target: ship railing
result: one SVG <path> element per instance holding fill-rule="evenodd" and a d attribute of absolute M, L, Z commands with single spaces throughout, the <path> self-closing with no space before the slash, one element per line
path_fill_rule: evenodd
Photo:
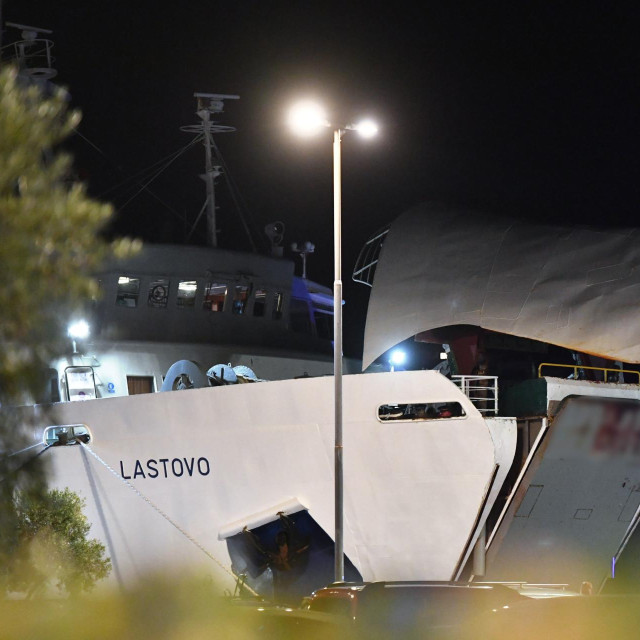
<path fill-rule="evenodd" d="M 372 287 L 373 281 L 381 250 L 385 239 L 389 231 L 388 226 L 376 232 L 371 238 L 369 238 L 361 250 L 356 262 L 352 276 L 353 281 Z"/>
<path fill-rule="evenodd" d="M 538 370 L 538 378 L 544 377 L 542 372 L 543 368 L 561 368 L 573 370 L 573 379 L 580 379 L 580 371 L 587 370 L 602 372 L 603 374 L 604 382 L 620 383 L 620 374 L 630 374 L 636 378 L 635 384 L 640 384 L 640 373 L 639 371 L 616 368 L 609 368 L 578 365 L 551 363 L 544 362 L 539 365 Z"/>
<path fill-rule="evenodd" d="M 53 46 L 53 41 L 47 39 L 37 38 L 39 39 L 25 40 L 11 43 L 2 48 L 2 59 L 16 62 L 22 72 L 31 75 L 50 78 L 56 75 L 53 65 L 55 60 L 52 54 Z"/>
<path fill-rule="evenodd" d="M 452 380 L 469 399 L 476 408 L 484 415 L 497 415 L 498 409 L 498 376 L 468 375 L 453 375 Z"/>

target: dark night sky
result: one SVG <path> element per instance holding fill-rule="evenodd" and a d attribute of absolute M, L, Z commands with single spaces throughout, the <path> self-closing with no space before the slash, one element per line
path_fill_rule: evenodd
<path fill-rule="evenodd" d="M 428 2 L 418 3 L 231 1 L 152 3 L 145 0 L 96 3 L 82 1 L 4 0 L 4 19 L 53 29 L 60 80 L 84 115 L 80 131 L 104 152 L 103 157 L 78 137 L 70 142 L 79 172 L 96 196 L 189 142 L 178 126 L 196 122 L 194 91 L 241 94 L 241 101 L 228 104 L 223 122 L 237 126 L 237 133 L 218 137 L 219 146 L 259 228 L 271 220 L 287 223 L 287 242 L 311 239 L 317 251 L 309 260 L 310 278 L 332 284 L 332 202 L 330 137 L 307 140 L 294 139 L 283 124 L 287 107 L 296 97 L 320 97 L 336 119 L 348 120 L 365 113 L 378 119 L 383 130 L 375 142 L 346 137 L 343 146 L 343 197 L 347 352 L 359 353 L 367 293 L 361 285 L 349 285 L 349 275 L 359 249 L 370 234 L 409 207 L 423 201 L 440 201 L 502 212 L 517 218 L 634 226 L 638 192 L 638 14 L 631 3 Z M 151 186 L 177 213 L 193 221 L 203 202 L 202 148 L 193 148 Z M 150 197 L 142 194 L 118 214 L 114 229 L 152 241 L 182 242 L 186 223 Z M 232 205 L 221 192 L 221 244 L 246 248 Z M 104 195 L 120 207 L 129 197 L 122 189 Z"/>

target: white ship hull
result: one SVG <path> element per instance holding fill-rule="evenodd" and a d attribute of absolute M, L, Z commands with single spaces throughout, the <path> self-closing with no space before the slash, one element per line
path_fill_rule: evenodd
<path fill-rule="evenodd" d="M 179 572 L 204 567 L 229 586 L 233 580 L 225 537 L 255 524 L 260 515 L 272 513 L 273 520 L 282 503 L 301 504 L 320 527 L 333 539 L 334 526 L 333 445 L 333 378 L 325 377 L 122 397 L 55 405 L 56 424 L 86 424 L 92 436 L 88 448 L 80 445 L 53 447 L 44 455 L 49 458 L 51 487 L 69 487 L 86 499 L 86 513 L 92 524 L 91 535 L 103 540 L 114 567 L 113 577 L 126 585 L 152 570 Z M 515 447 L 515 422 L 501 418 L 490 426 L 457 387 L 435 371 L 346 376 L 344 384 L 345 554 L 365 579 L 451 579 L 474 542 L 493 500 L 511 464 Z M 460 402 L 466 415 L 461 418 L 384 423 L 377 418 L 379 405 L 424 402 Z M 34 436 L 42 438 L 44 424 L 37 425 Z"/>

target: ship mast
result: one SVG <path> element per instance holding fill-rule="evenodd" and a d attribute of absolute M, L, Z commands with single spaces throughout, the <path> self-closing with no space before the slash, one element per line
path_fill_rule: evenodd
<path fill-rule="evenodd" d="M 190 133 L 202 134 L 205 148 L 205 174 L 201 176 L 204 180 L 206 185 L 206 199 L 199 217 L 206 208 L 207 216 L 207 242 L 209 246 L 217 247 L 217 238 L 215 194 L 215 180 L 221 173 L 221 166 L 215 163 L 213 152 L 214 147 L 213 138 L 213 133 L 226 133 L 236 131 L 234 127 L 221 125 L 212 120 L 212 115 L 223 113 L 224 107 L 224 100 L 238 100 L 239 96 L 233 95 L 202 93 L 193 93 L 197 100 L 197 109 L 196 113 L 201 120 L 199 124 L 182 126 L 181 130 Z"/>

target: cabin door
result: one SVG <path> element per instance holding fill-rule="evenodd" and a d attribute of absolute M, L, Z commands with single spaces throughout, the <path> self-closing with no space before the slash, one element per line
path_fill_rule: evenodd
<path fill-rule="evenodd" d="M 154 376 L 127 376 L 128 395 L 134 395 L 148 393 L 153 393 L 154 389 L 153 386 Z"/>

